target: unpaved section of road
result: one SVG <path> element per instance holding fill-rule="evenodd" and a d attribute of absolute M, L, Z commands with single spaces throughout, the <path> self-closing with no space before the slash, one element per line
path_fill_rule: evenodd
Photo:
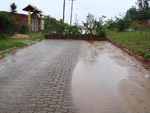
<path fill-rule="evenodd" d="M 78 54 L 80 50 L 80 43 L 83 41 L 73 41 L 53 40 L 45 40 L 43 41 L 19 51 L 15 55 L 7 57 L 1 60 L 0 61 L 0 113 L 67 113 L 75 113 L 76 109 L 73 105 L 71 96 L 70 91 L 70 85 L 72 74 L 73 69 L 76 63 L 78 58 Z"/>
<path fill-rule="evenodd" d="M 73 73 L 72 84 L 72 89 L 73 99 L 75 104 L 79 110 L 80 113 L 150 113 L 150 71 L 147 70 L 142 67 L 142 64 L 135 59 L 116 47 L 111 44 L 107 42 L 92 42 L 88 43 L 83 43 L 79 61 L 76 66 Z"/>

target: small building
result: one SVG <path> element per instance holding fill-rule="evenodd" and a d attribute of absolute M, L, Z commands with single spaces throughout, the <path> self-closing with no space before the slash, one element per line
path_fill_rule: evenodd
<path fill-rule="evenodd" d="M 42 11 L 38 9 L 38 8 L 32 5 L 28 5 L 28 6 L 23 9 L 23 10 L 28 12 L 28 24 L 27 24 L 29 28 L 30 33 L 31 32 L 34 32 L 39 31 L 44 29 L 44 20 L 45 20 L 42 14 Z"/>
<path fill-rule="evenodd" d="M 149 26 L 150 24 L 150 20 L 145 20 L 141 21 L 137 20 L 132 21 L 132 24 L 135 23 L 139 25 L 145 26 Z"/>
<path fill-rule="evenodd" d="M 9 12 L 3 11 L 4 12 L 9 14 L 11 16 L 9 17 L 14 19 L 13 23 L 14 27 L 14 31 L 18 31 L 19 28 L 22 23 L 24 23 L 28 26 L 29 32 L 36 32 L 44 29 L 44 24 L 45 20 L 43 14 L 42 16 L 42 11 L 41 11 L 36 7 L 32 5 L 29 5 L 22 10 L 27 11 L 28 11 L 28 15 L 24 14 L 16 13 L 13 14 Z"/>

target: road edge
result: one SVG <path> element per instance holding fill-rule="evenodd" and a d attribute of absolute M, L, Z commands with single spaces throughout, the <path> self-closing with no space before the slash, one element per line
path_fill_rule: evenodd
<path fill-rule="evenodd" d="M 142 62 L 144 67 L 149 70 L 150 70 L 150 59 L 149 58 L 145 58 L 140 54 L 134 51 L 133 51 L 126 47 L 120 44 L 119 44 L 115 41 L 114 40 L 107 37 L 106 37 L 108 42 L 112 43 L 114 45 L 122 50 L 127 53 L 131 56 L 132 56 L 138 60 L 138 61 Z"/>

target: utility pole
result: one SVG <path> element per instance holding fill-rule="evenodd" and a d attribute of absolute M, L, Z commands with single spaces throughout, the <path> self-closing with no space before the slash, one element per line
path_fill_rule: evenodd
<path fill-rule="evenodd" d="M 78 14 L 76 14 L 75 21 L 76 26 L 78 23 L 78 19 L 77 18 Z"/>
<path fill-rule="evenodd" d="M 63 23 L 65 20 L 65 0 L 64 0 L 63 9 Z"/>
<path fill-rule="evenodd" d="M 70 27 L 72 24 L 72 20 L 73 8 L 73 2 L 76 0 L 70 0 L 72 1 L 71 6 L 71 10 L 70 23 Z"/>

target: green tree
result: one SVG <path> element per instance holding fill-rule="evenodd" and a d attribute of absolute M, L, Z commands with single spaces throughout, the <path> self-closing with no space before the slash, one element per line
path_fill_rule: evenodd
<path fill-rule="evenodd" d="M 65 23 L 64 22 L 61 18 L 59 21 L 59 22 L 56 23 L 56 33 L 59 34 L 64 34 L 65 32 L 65 30 L 68 25 Z"/>
<path fill-rule="evenodd" d="M 9 14 L 4 12 L 0 12 L 0 32 L 4 33 L 8 31 L 7 30 L 11 27 L 12 27 L 13 24 L 13 20 L 9 17 Z"/>
<path fill-rule="evenodd" d="M 108 19 L 105 23 L 105 25 L 108 30 L 114 30 L 116 27 L 116 22 L 114 20 L 110 19 Z"/>
<path fill-rule="evenodd" d="M 131 19 L 127 17 L 121 18 L 117 18 L 116 16 L 116 21 L 117 25 L 116 23 L 118 31 L 121 32 L 126 30 L 124 29 L 128 29 L 131 23 Z"/>
<path fill-rule="evenodd" d="M 146 20 L 150 19 L 150 10 L 144 10 L 140 12 L 139 13 L 139 20 Z"/>
<path fill-rule="evenodd" d="M 135 8 L 137 7 L 134 7 L 130 8 L 128 11 L 127 9 L 126 16 L 126 17 L 131 18 L 133 20 L 138 20 L 139 18 L 139 11 Z"/>
<path fill-rule="evenodd" d="M 117 28 L 119 32 L 121 32 L 125 30 L 126 28 L 125 22 L 124 18 L 117 18 L 116 16 Z"/>
<path fill-rule="evenodd" d="M 125 23 L 125 29 L 128 29 L 131 24 L 132 20 L 130 17 L 125 16 L 123 19 Z"/>
<path fill-rule="evenodd" d="M 138 11 L 139 15 L 138 13 L 139 17 L 139 20 L 145 20 L 150 19 L 150 8 L 149 4 L 150 0 L 137 0 L 138 7 L 139 7 L 138 9 L 139 13 Z"/>
<path fill-rule="evenodd" d="M 9 11 L 13 14 L 17 13 L 17 9 L 16 11 L 17 7 L 15 3 L 13 3 L 10 5 L 11 11 Z"/>
<path fill-rule="evenodd" d="M 106 32 L 103 19 L 107 17 L 103 16 L 99 18 L 99 21 L 95 20 L 94 23 L 94 30 L 96 31 L 96 35 L 100 36 L 101 37 L 105 37 L 106 35 L 106 34 L 105 30 Z"/>
<path fill-rule="evenodd" d="M 52 17 L 48 16 L 46 16 L 45 19 L 46 19 L 45 24 L 45 28 L 44 33 L 46 34 L 50 33 L 51 34 L 56 33 L 57 23 L 56 19 Z"/>

